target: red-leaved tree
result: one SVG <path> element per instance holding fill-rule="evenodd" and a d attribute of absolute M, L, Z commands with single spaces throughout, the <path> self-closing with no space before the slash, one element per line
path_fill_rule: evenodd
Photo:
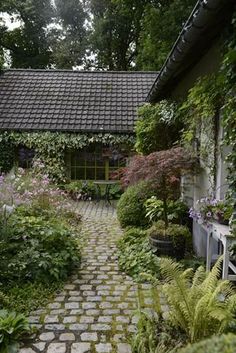
<path fill-rule="evenodd" d="M 175 147 L 171 149 L 163 151 L 154 152 L 146 156 L 140 155 L 134 156 L 131 160 L 129 165 L 126 169 L 122 178 L 122 183 L 127 186 L 132 185 L 142 180 L 152 181 L 160 191 L 158 193 L 163 202 L 164 208 L 164 219 L 166 227 L 168 226 L 167 204 L 167 200 L 179 193 L 179 188 L 181 175 L 195 171 L 195 161 L 182 147 Z"/>

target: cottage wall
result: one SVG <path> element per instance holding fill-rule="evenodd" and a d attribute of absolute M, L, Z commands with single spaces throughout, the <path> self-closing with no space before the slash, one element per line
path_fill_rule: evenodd
<path fill-rule="evenodd" d="M 220 117 L 217 125 L 219 128 L 217 132 L 216 149 L 211 151 L 212 156 L 210 157 L 216 160 L 216 174 L 213 179 L 207 165 L 201 164 L 201 172 L 193 178 L 189 177 L 184 177 L 182 181 L 182 196 L 189 206 L 191 206 L 195 204 L 197 200 L 205 196 L 210 193 L 215 193 L 216 198 L 223 199 L 228 187 L 225 183 L 227 172 L 227 168 L 225 158 L 228 152 L 226 147 L 221 147 L 221 142 L 223 134 L 223 129 L 220 123 Z M 181 97 L 186 96 L 189 89 L 194 86 L 194 84 L 199 77 L 218 71 L 221 60 L 220 51 L 220 42 L 218 41 L 214 43 L 214 44 L 196 65 L 184 77 L 177 85 L 172 92 L 172 98 L 177 100 Z M 200 225 L 195 222 L 193 224 L 193 243 L 195 252 L 200 256 L 206 257 L 206 232 L 201 225 Z M 207 143 L 207 136 L 202 135 L 200 139 Z M 217 244 L 214 245 L 217 249 Z"/>

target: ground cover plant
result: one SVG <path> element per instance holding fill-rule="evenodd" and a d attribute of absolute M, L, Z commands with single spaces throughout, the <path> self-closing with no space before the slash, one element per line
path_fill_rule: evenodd
<path fill-rule="evenodd" d="M 152 250 L 150 246 L 146 231 L 136 228 L 130 228 L 125 231 L 123 236 L 118 243 L 118 253 L 119 265 L 122 271 L 124 271 L 131 276 L 137 280 L 142 280 L 142 273 L 144 273 L 152 276 L 156 276 L 160 273 L 159 268 L 159 260 Z"/>
<path fill-rule="evenodd" d="M 0 175 L 0 255 L 1 259 L 0 268 L 0 308 L 13 310 L 27 314 L 39 305 L 45 304 L 54 291 L 60 288 L 66 278 L 80 262 L 80 247 L 79 230 L 81 217 L 76 210 L 75 204 L 65 193 L 55 186 L 44 172 L 44 163 L 36 161 L 32 169 L 28 171 L 21 169 L 16 170 L 6 175 Z"/>
<path fill-rule="evenodd" d="M 20 314 L 16 314 L 15 312 L 9 312 L 5 310 L 0 310 L 0 349 L 1 353 L 15 353 L 19 351 L 19 340 L 31 332 L 30 326 L 27 320 L 24 316 Z"/>

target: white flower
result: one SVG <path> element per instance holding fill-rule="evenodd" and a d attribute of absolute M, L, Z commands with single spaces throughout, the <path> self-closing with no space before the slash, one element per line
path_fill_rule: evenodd
<path fill-rule="evenodd" d="M 3 211 L 8 214 L 12 214 L 15 208 L 15 207 L 13 204 L 12 206 L 4 204 L 2 207 Z"/>

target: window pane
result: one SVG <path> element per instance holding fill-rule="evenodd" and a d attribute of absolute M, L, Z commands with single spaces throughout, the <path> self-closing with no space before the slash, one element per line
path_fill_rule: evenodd
<path fill-rule="evenodd" d="M 89 180 L 94 180 L 95 178 L 95 168 L 86 168 L 86 179 Z"/>
<path fill-rule="evenodd" d="M 105 168 L 96 168 L 96 180 L 105 180 Z"/>
<path fill-rule="evenodd" d="M 95 166 L 95 154 L 93 153 L 85 153 L 86 166 L 96 167 Z"/>

